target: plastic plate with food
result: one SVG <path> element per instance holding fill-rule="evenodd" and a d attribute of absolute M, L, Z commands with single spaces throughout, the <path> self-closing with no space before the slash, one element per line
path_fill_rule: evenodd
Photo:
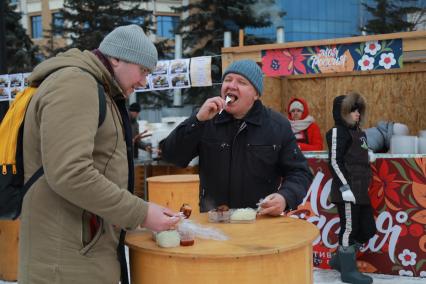
<path fill-rule="evenodd" d="M 232 210 L 232 212 L 230 216 L 230 223 L 251 223 L 255 222 L 256 218 L 257 212 L 255 209 L 249 208 L 238 208 L 240 209 L 236 209 Z"/>

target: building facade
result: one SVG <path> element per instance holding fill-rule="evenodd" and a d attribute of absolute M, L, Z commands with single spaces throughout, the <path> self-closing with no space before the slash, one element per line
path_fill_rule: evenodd
<path fill-rule="evenodd" d="M 60 26 L 64 24 L 59 11 L 63 8 L 64 0 L 16 0 L 11 2 L 17 5 L 17 10 L 22 13 L 21 23 L 34 43 L 42 47 L 49 44 L 52 49 L 64 46 L 68 43 L 63 39 L 61 35 L 52 35 L 50 32 L 52 24 Z M 146 2 L 141 2 L 140 7 L 146 10 L 153 11 L 154 21 L 153 21 L 157 31 L 156 35 L 151 35 L 152 40 L 168 38 L 172 39 L 174 36 L 171 31 L 179 22 L 181 15 L 174 13 L 172 7 L 183 5 L 189 1 L 186 0 L 154 0 Z"/>
<path fill-rule="evenodd" d="M 261 0 L 253 8 L 259 13 L 272 12 L 271 20 L 273 24 L 267 28 L 258 29 L 246 28 L 244 33 L 275 40 L 277 27 L 284 27 L 284 41 L 288 42 L 348 37 L 361 35 L 360 29 L 371 16 L 363 7 L 361 3 L 373 4 L 374 0 L 304 0 L 300 1 L 282 0 L 276 0 L 276 4 L 267 6 Z M 49 43 L 57 46 L 50 46 L 54 48 L 66 45 L 64 39 L 58 35 L 48 34 L 52 24 L 63 25 L 59 12 L 63 5 L 64 0 L 15 0 L 11 3 L 16 3 L 19 10 L 22 14 L 22 23 L 28 34 L 36 44 L 42 46 Z M 140 3 L 142 9 L 153 11 L 154 23 L 157 33 L 151 36 L 153 40 L 166 38 L 173 39 L 172 30 L 185 15 L 176 14 L 171 7 L 186 5 L 190 2 L 196 2 L 196 0 L 153 0 Z M 426 8 L 426 0 L 418 0 L 409 4 Z M 282 18 L 277 16 L 277 11 L 285 11 L 286 15 Z M 425 27 L 424 23 L 418 27 L 421 29 Z"/>
<path fill-rule="evenodd" d="M 361 3 L 365 3 L 371 6 L 376 2 L 372 0 L 308 0 L 296 1 L 288 0 L 276 0 L 276 5 L 262 10 L 276 11 L 281 10 L 287 13 L 282 19 L 273 19 L 273 26 L 261 29 L 246 29 L 246 33 L 266 37 L 272 39 L 276 39 L 276 27 L 284 27 L 285 33 L 285 42 L 327 39 L 347 37 L 362 35 L 360 28 L 372 17 L 365 9 Z M 426 0 L 418 0 L 414 2 L 404 3 L 413 6 L 426 8 Z M 419 25 L 418 29 L 424 28 L 424 22 L 423 25 Z M 410 21 L 410 15 L 406 18 Z"/>

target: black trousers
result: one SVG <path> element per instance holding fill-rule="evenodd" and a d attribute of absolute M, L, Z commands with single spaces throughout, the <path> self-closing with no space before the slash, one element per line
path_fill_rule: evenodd
<path fill-rule="evenodd" d="M 376 231 L 376 226 L 374 218 L 373 211 L 371 205 L 360 205 L 354 204 L 350 202 L 345 202 L 343 203 L 336 203 L 340 219 L 340 224 L 341 228 L 339 234 L 339 245 L 346 247 L 352 245 L 356 243 L 362 244 L 366 242 L 375 235 Z"/>

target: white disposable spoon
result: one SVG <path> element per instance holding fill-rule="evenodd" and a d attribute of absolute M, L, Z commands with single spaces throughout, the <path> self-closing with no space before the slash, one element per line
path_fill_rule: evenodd
<path fill-rule="evenodd" d="M 231 100 L 230 96 L 226 96 L 225 101 L 226 106 Z M 224 109 L 224 108 L 220 110 L 219 114 L 221 114 Z"/>

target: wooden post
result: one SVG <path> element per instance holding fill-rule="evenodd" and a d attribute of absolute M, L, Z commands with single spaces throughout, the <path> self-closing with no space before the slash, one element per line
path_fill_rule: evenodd
<path fill-rule="evenodd" d="M 239 46 L 244 46 L 244 29 L 239 29 Z"/>
<path fill-rule="evenodd" d="M 0 221 L 0 280 L 11 281 L 17 281 L 18 261 L 18 253 L 19 231 L 19 227 L 20 221 L 16 220 L 17 221 Z"/>

